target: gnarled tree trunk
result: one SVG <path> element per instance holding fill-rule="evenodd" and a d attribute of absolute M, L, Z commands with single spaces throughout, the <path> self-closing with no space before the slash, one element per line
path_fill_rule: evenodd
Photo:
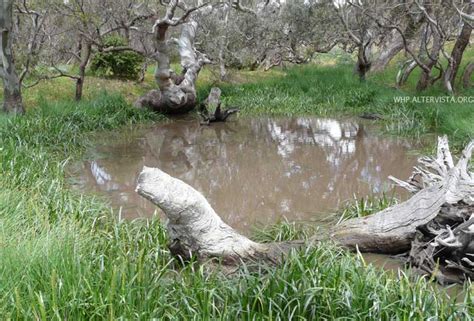
<path fill-rule="evenodd" d="M 409 250 L 418 227 L 425 225 L 438 216 L 442 207 L 446 206 L 450 207 L 455 206 L 461 201 L 468 203 L 474 198 L 474 179 L 468 171 L 467 167 L 474 145 L 474 141 L 465 150 L 457 165 L 455 167 L 449 149 L 447 137 L 439 138 L 437 158 L 433 159 L 425 157 L 420 159 L 421 167 L 416 167 L 413 176 L 406 182 L 390 177 L 397 184 L 416 194 L 407 201 L 388 208 L 378 213 L 363 218 L 351 219 L 336 227 L 332 233 L 332 238 L 342 245 L 351 248 L 359 247 L 360 251 L 396 254 Z"/>
<path fill-rule="evenodd" d="M 450 56 L 449 59 L 447 68 L 444 75 L 444 86 L 448 92 L 453 93 L 454 91 L 454 85 L 456 78 L 462 59 L 464 52 L 466 48 L 469 44 L 472 31 L 472 24 L 465 22 L 458 37 L 457 38 Z M 469 6 L 468 15 L 474 11 L 474 4 L 470 4 Z"/>
<path fill-rule="evenodd" d="M 194 42 L 198 25 L 196 21 L 192 20 L 189 16 L 191 12 L 199 8 L 194 8 L 189 10 L 180 18 L 175 18 L 174 16 L 178 1 L 170 1 L 165 18 L 157 21 L 154 28 L 155 37 L 157 52 L 157 65 L 155 78 L 160 90 L 153 90 L 142 97 L 134 104 L 141 108 L 148 108 L 162 113 L 171 114 L 185 113 L 193 109 L 197 103 L 197 96 L 195 86 L 198 75 L 200 71 L 205 64 L 210 62 L 205 56 L 195 51 L 194 46 Z M 172 71 L 170 63 L 171 44 L 177 44 L 181 61 L 182 75 L 178 76 Z M 170 39 L 168 36 L 168 28 L 182 24 L 182 31 L 179 39 Z"/>
<path fill-rule="evenodd" d="M 21 90 L 21 82 L 15 68 L 12 46 L 12 32 L 13 22 L 12 17 L 13 13 L 12 9 L 13 1 L 2 1 L 0 4 L 0 75 L 3 79 L 4 95 L 3 110 L 9 113 L 20 114 L 24 113 Z"/>

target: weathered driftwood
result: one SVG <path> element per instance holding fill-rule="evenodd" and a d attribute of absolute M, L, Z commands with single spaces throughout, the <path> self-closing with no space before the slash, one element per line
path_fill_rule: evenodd
<path fill-rule="evenodd" d="M 240 111 L 236 108 L 223 109 L 221 99 L 221 90 L 214 86 L 211 90 L 209 95 L 205 101 L 200 105 L 200 109 L 199 113 L 203 120 L 202 124 L 206 124 L 207 125 L 213 122 L 225 122 L 229 116 Z"/>
<path fill-rule="evenodd" d="M 472 201 L 474 194 L 474 182 L 472 176 L 468 171 L 468 163 L 474 146 L 474 142 L 468 145 L 455 167 L 450 152 L 447 137 L 441 137 L 438 142 L 438 150 L 436 159 L 424 157 L 419 160 L 422 166 L 416 167 L 414 173 L 407 182 L 391 177 L 394 182 L 416 194 L 408 200 L 370 216 L 348 220 L 335 228 L 331 235 L 332 238 L 342 245 L 351 248 L 358 247 L 360 251 L 395 254 L 407 251 L 411 248 L 411 243 L 414 239 L 418 227 L 425 225 L 439 215 L 442 205 L 449 206 L 457 205 L 461 201 L 468 203 Z"/>
<path fill-rule="evenodd" d="M 173 254 L 183 260 L 188 260 L 192 257 L 202 260 L 213 258 L 221 258 L 225 263 L 234 264 L 241 261 L 263 260 L 276 263 L 292 248 L 300 243 L 281 243 L 263 244 L 254 242 L 237 232 L 221 220 L 202 194 L 184 182 L 171 176 L 156 168 L 144 167 L 138 180 L 137 192 L 163 210 L 168 220 L 167 228 L 171 242 L 169 247 Z"/>
<path fill-rule="evenodd" d="M 348 220 L 337 226 L 330 232 L 330 238 L 345 247 L 367 252 L 392 253 L 410 252 L 410 263 L 421 271 L 436 274 L 438 264 L 442 264 L 445 270 L 455 271 L 469 277 L 473 277 L 474 259 L 474 215 L 474 174 L 468 171 L 469 162 L 474 146 L 474 141 L 468 144 L 455 166 L 449 149 L 447 137 L 443 137 L 438 140 L 437 158 L 422 157 L 419 161 L 422 166 L 416 167 L 414 173 L 407 182 L 391 177 L 391 179 L 414 194 L 409 200 L 367 217 Z M 169 220 L 168 229 L 171 241 L 170 248 L 172 253 L 184 260 L 188 260 L 193 256 L 199 259 L 220 258 L 226 263 L 233 264 L 243 261 L 261 260 L 277 263 L 292 248 L 301 246 L 302 242 L 265 244 L 257 243 L 240 234 L 223 222 L 203 196 L 189 185 L 155 168 L 145 167 L 139 177 L 137 192 L 161 208 Z M 446 278 L 446 274 L 437 274 Z"/>

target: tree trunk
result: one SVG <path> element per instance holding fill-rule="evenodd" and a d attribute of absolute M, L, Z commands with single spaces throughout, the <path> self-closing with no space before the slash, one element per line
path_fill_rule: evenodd
<path fill-rule="evenodd" d="M 203 120 L 200 124 L 208 125 L 214 122 L 225 122 L 229 116 L 238 112 L 240 109 L 234 108 L 223 109 L 221 101 L 221 91 L 218 87 L 213 87 L 210 92 L 209 96 L 207 98 L 200 106 L 199 114 Z"/>
<path fill-rule="evenodd" d="M 439 58 L 439 53 L 443 45 L 443 42 L 441 38 L 437 33 L 433 33 L 433 43 L 432 48 L 430 51 L 427 63 L 425 64 L 426 70 L 422 68 L 422 71 L 418 82 L 416 87 L 417 91 L 422 91 L 427 89 L 431 84 L 432 77 L 431 76 L 432 70 L 438 62 Z"/>
<path fill-rule="evenodd" d="M 219 61 L 220 77 L 221 81 L 225 81 L 227 78 L 227 73 L 225 61 L 225 53 L 227 45 L 227 32 L 228 24 L 230 9 L 228 5 L 225 5 L 223 9 L 223 33 L 221 37 L 220 36 L 219 53 Z"/>
<path fill-rule="evenodd" d="M 361 82 L 364 82 L 366 79 L 366 75 L 369 71 L 371 67 L 371 62 L 369 57 L 370 55 L 370 45 L 371 47 L 370 41 L 366 43 L 361 43 L 358 47 L 358 59 L 356 65 L 356 72 L 358 75 Z"/>
<path fill-rule="evenodd" d="M 75 100 L 79 102 L 82 98 L 83 94 L 83 88 L 85 80 L 86 74 L 86 69 L 88 65 L 90 59 L 92 46 L 89 42 L 83 39 L 81 42 L 80 51 L 80 57 L 81 59 L 79 67 L 79 74 L 76 80 L 76 85 Z"/>
<path fill-rule="evenodd" d="M 160 90 L 153 90 L 142 97 L 134 104 L 140 108 L 148 108 L 162 113 L 171 114 L 185 113 L 193 109 L 197 103 L 197 97 L 195 85 L 198 75 L 203 66 L 210 61 L 203 55 L 198 56 L 194 49 L 194 41 L 198 25 L 193 19 L 189 22 L 183 25 L 181 34 L 178 43 L 180 57 L 183 77 L 176 77 L 170 66 L 170 44 L 172 41 L 168 39 L 167 34 L 168 28 L 170 27 L 169 22 L 163 21 L 158 24 L 156 29 L 157 57 L 157 65 L 155 78 Z"/>
<path fill-rule="evenodd" d="M 411 60 L 411 61 L 406 62 L 402 67 L 398 73 L 396 78 L 397 86 L 400 87 L 404 85 L 413 71 L 418 65 L 415 60 Z"/>
<path fill-rule="evenodd" d="M 470 88 L 471 84 L 471 77 L 474 71 L 474 63 L 472 62 L 466 66 L 466 67 L 464 71 L 462 79 L 464 88 Z"/>
<path fill-rule="evenodd" d="M 21 82 L 16 71 L 12 47 L 12 35 L 11 33 L 13 25 L 12 19 L 13 11 L 12 12 L 13 1 L 2 2 L 0 13 L 0 42 L 1 46 L 0 51 L 0 75 L 3 80 L 4 94 L 3 111 L 15 114 L 24 114 L 24 109 L 22 99 L 21 86 Z"/>
<path fill-rule="evenodd" d="M 454 85 L 456 78 L 462 59 L 464 52 L 466 48 L 469 44 L 472 31 L 472 25 L 466 22 L 465 21 L 461 32 L 457 38 L 453 49 L 449 61 L 448 67 L 444 75 L 444 86 L 448 92 L 453 93 L 454 91 Z M 474 8 L 474 4 L 471 4 L 467 13 L 469 14 L 473 12 Z"/>
<path fill-rule="evenodd" d="M 378 72 L 384 70 L 386 67 L 395 56 L 404 48 L 404 44 L 402 38 L 397 33 L 397 37 L 394 41 L 390 42 L 389 46 L 382 51 L 379 56 L 375 61 L 373 65 L 372 71 Z"/>

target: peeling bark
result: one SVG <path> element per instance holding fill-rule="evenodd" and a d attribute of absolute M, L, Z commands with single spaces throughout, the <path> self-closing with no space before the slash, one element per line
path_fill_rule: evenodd
<path fill-rule="evenodd" d="M 469 203 L 474 196 L 474 181 L 466 168 L 474 146 L 474 141 L 465 150 L 457 165 L 454 166 L 448 143 L 447 137 L 439 138 L 437 158 L 433 159 L 425 157 L 420 159 L 421 167 L 416 167 L 414 173 L 407 183 L 392 177 L 390 177 L 395 183 L 416 194 L 407 201 L 388 208 L 371 216 L 349 220 L 336 227 L 332 233 L 332 238 L 345 247 L 352 248 L 358 247 L 361 251 L 370 252 L 396 254 L 409 250 L 418 227 L 425 225 L 438 216 L 442 206 L 453 206 L 461 201 Z"/>

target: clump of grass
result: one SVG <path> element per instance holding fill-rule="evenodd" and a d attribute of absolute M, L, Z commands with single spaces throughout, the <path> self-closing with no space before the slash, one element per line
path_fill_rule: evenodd
<path fill-rule="evenodd" d="M 285 218 L 280 221 L 276 223 L 269 226 L 261 226 L 254 229 L 252 235 L 254 240 L 261 242 L 278 242 L 300 240 L 306 240 L 315 233 L 315 228 L 312 226 L 307 224 L 296 222 L 290 222 Z"/>
<path fill-rule="evenodd" d="M 339 223 L 347 219 L 364 217 L 373 214 L 393 205 L 397 204 L 400 201 L 394 196 L 389 196 L 384 193 L 381 195 L 372 195 L 365 197 L 358 198 L 354 196 L 353 200 L 347 202 L 339 215 Z"/>

